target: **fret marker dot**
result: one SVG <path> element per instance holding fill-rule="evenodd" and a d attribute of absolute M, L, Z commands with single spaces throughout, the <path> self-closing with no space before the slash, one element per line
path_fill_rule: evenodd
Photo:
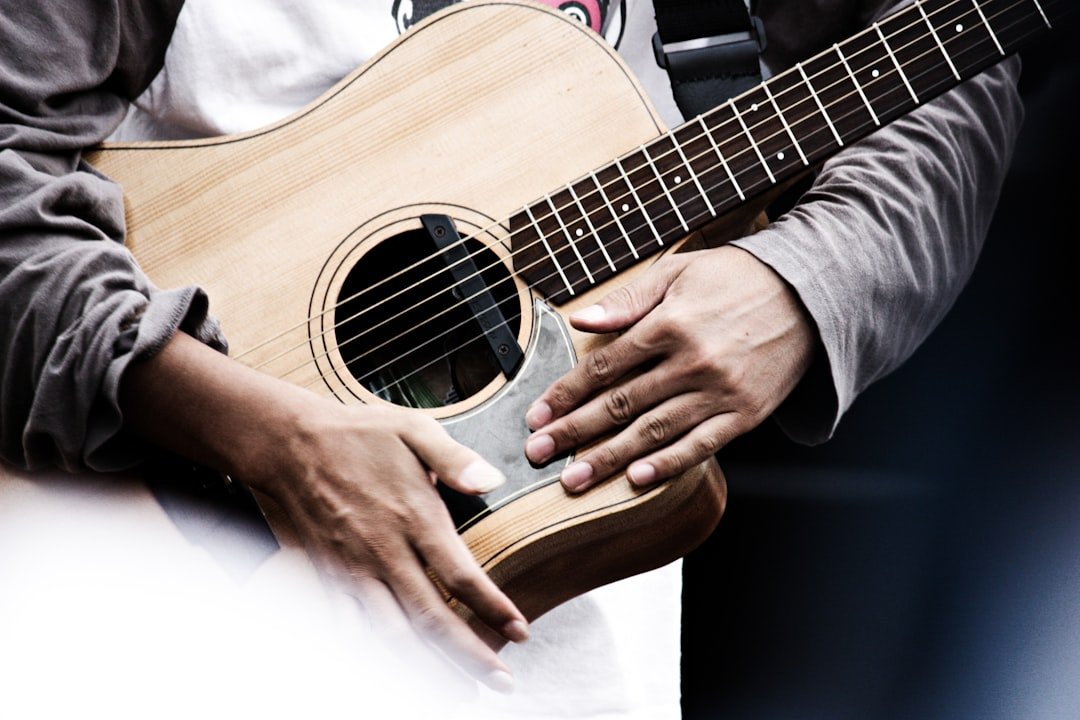
<path fill-rule="evenodd" d="M 878 69 L 873 69 L 871 75 L 875 78 L 879 77 L 880 73 Z"/>
<path fill-rule="evenodd" d="M 584 233 L 582 229 L 578 228 L 575 232 L 576 237 L 582 237 Z"/>
<path fill-rule="evenodd" d="M 751 111 L 755 111 L 758 109 L 758 105 L 757 103 L 753 103 L 751 106 Z"/>
<path fill-rule="evenodd" d="M 676 175 L 674 178 L 673 177 L 675 183 L 677 184 L 681 183 L 682 179 L 681 176 Z"/>
<path fill-rule="evenodd" d="M 959 33 L 963 32 L 964 27 L 962 23 L 958 23 L 955 27 L 956 32 Z"/>
<path fill-rule="evenodd" d="M 783 152 L 779 152 L 777 155 L 777 159 L 779 160 L 783 160 L 785 157 L 785 153 Z"/>
<path fill-rule="evenodd" d="M 628 204 L 624 203 L 621 207 L 621 211 L 625 212 L 629 211 L 630 207 Z"/>

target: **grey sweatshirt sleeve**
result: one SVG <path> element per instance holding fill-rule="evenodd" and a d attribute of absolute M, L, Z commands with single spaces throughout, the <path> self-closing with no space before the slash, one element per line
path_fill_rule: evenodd
<path fill-rule="evenodd" d="M 776 413 L 776 419 L 788 435 L 799 442 L 816 443 L 829 439 L 845 410 L 868 385 L 895 369 L 916 349 L 949 310 L 973 270 L 992 217 L 1022 119 L 1022 107 L 1016 85 L 1021 63 L 1014 57 L 972 79 L 841 152 L 824 164 L 812 187 L 791 211 L 761 232 L 735 242 L 775 269 L 796 291 L 817 326 L 822 347 L 811 370 Z"/>
<path fill-rule="evenodd" d="M 152 286 L 124 247 L 124 209 L 121 189 L 81 161 L 82 149 L 102 141 L 123 118 L 129 101 L 149 82 L 161 63 L 181 2 L 86 1 L 81 2 L 0 0 L 0 296 L 4 305 L 0 323 L 0 458 L 20 467 L 111 470 L 130 465 L 139 458 L 139 446 L 123 436 L 117 396 L 121 375 L 132 360 L 152 354 L 180 327 L 224 348 L 207 316 L 206 297 L 195 287 L 162 292 Z"/>

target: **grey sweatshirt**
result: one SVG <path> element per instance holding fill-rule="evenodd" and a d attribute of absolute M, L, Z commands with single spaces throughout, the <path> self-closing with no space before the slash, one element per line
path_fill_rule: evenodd
<path fill-rule="evenodd" d="M 0 325 L 0 459 L 22 467 L 111 470 L 137 463 L 143 449 L 123 432 L 117 389 L 130 362 L 153 354 L 179 329 L 224 351 L 226 342 L 207 313 L 207 298 L 197 287 L 156 289 L 125 250 L 122 190 L 81 161 L 82 150 L 105 139 L 123 119 L 128 103 L 150 83 L 160 68 L 183 0 L 0 0 L 0 294 L 5 306 Z M 829 437 L 845 410 L 863 389 L 901 364 L 945 315 L 970 275 L 994 211 L 1022 114 L 1016 87 L 1020 61 L 1011 58 L 831 158 L 795 209 L 760 233 L 736 242 L 771 266 L 794 287 L 818 328 L 822 348 L 814 367 L 776 414 L 783 428 L 798 441 L 819 442 Z M 770 41 L 764 62 L 776 72 L 865 26 L 882 3 L 865 0 L 762 0 L 758 5 Z"/>

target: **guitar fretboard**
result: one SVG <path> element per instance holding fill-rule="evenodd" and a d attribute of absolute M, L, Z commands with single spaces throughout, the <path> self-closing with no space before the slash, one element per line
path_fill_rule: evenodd
<path fill-rule="evenodd" d="M 855 141 L 930 100 L 1009 55 L 1064 14 L 1067 0 L 921 0 L 750 90 L 529 205 L 510 218 L 515 267 L 529 283 L 554 302 L 562 302 L 670 244 L 744 202 L 801 173 Z"/>

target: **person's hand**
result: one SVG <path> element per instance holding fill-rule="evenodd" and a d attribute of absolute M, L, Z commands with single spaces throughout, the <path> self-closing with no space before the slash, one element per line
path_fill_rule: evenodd
<path fill-rule="evenodd" d="M 493 491 L 505 478 L 475 452 L 453 441 L 437 421 L 419 413 L 394 407 L 347 406 L 299 392 L 292 401 L 295 421 L 285 442 L 263 450 L 263 461 L 242 469 L 237 479 L 271 496 L 285 512 L 318 569 L 334 586 L 360 599 L 377 621 L 392 622 L 402 610 L 420 635 L 447 653 L 456 663 L 493 688 L 507 690 L 511 683 L 509 669 L 451 608 L 430 575 L 502 638 L 520 643 L 528 634 L 525 618 L 479 566 L 456 531 L 447 510 L 434 487 L 436 480 L 466 494 Z"/>
<path fill-rule="evenodd" d="M 624 332 L 610 343 L 586 355 L 579 364 L 545 390 L 527 411 L 526 422 L 534 432 L 526 443 L 526 456 L 537 464 L 615 433 L 564 468 L 560 479 L 568 491 L 579 492 L 625 468 L 629 482 L 643 488 L 677 475 L 710 457 L 731 440 L 758 425 L 783 401 L 807 370 L 815 341 L 815 329 L 792 289 L 769 267 L 735 246 L 665 256 L 639 278 L 569 318 L 578 330 L 599 333 Z"/>
<path fill-rule="evenodd" d="M 220 470 L 273 500 L 282 510 L 322 575 L 362 602 L 376 621 L 396 623 L 403 611 L 420 634 L 475 677 L 497 690 L 506 690 L 512 682 L 508 667 L 447 603 L 439 585 L 500 637 L 520 643 L 529 634 L 524 616 L 484 572 L 461 539 L 433 484 L 436 480 L 467 494 L 489 491 L 503 481 L 502 475 L 473 451 L 453 441 L 437 421 L 418 412 L 387 406 L 347 406 L 241 366 L 179 333 L 155 357 L 131 367 L 122 387 L 122 403 L 128 425 L 164 447 Z"/>

